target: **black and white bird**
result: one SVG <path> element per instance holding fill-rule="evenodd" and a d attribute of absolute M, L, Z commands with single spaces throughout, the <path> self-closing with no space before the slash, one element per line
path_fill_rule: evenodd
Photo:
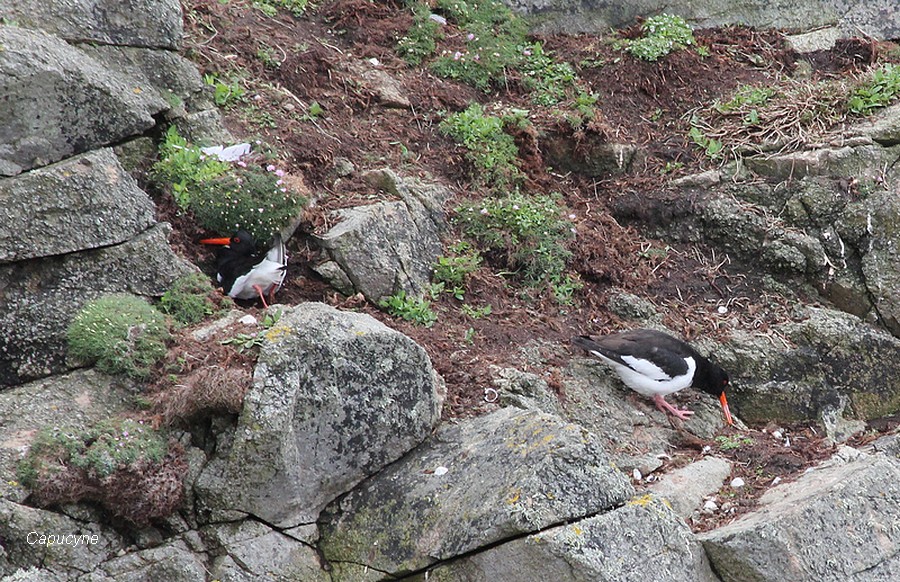
<path fill-rule="evenodd" d="M 726 422 L 733 424 L 725 393 L 729 380 L 727 373 L 719 366 L 701 355 L 687 343 L 663 332 L 646 329 L 638 329 L 604 336 L 596 340 L 588 336 L 577 336 L 572 339 L 574 344 L 611 366 L 629 388 L 642 395 L 651 398 L 661 411 L 670 413 L 681 420 L 686 420 L 694 411 L 679 409 L 667 402 L 665 396 L 691 386 L 718 398 L 722 406 Z"/>
<path fill-rule="evenodd" d="M 225 294 L 236 299 L 253 299 L 258 296 L 267 308 L 266 295 L 272 300 L 275 292 L 282 288 L 287 268 L 287 258 L 284 244 L 280 234 L 275 234 L 270 250 L 263 256 L 257 253 L 255 240 L 247 231 L 239 230 L 230 237 L 202 239 L 201 244 L 224 245 L 217 253 L 217 279 Z"/>

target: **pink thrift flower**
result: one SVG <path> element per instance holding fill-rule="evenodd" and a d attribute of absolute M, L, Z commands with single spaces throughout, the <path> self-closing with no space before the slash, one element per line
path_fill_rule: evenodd
<path fill-rule="evenodd" d="M 266 166 L 266 171 L 271 172 L 275 171 L 276 167 L 274 165 L 270 164 Z"/>
<path fill-rule="evenodd" d="M 279 169 L 275 171 L 276 176 L 281 177 L 282 177 L 286 174 L 285 173 L 283 170 Z"/>

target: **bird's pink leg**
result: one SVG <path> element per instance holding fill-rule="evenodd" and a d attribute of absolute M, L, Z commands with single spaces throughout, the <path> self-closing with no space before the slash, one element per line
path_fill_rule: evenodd
<path fill-rule="evenodd" d="M 258 285 L 253 285 L 253 288 L 257 291 L 265 309 L 269 307 L 266 301 L 264 296 L 263 289 Z"/>
<path fill-rule="evenodd" d="M 695 412 L 688 410 L 682 410 L 675 407 L 666 401 L 662 395 L 655 395 L 653 399 L 658 409 L 664 412 L 668 412 L 682 420 L 686 420 Z"/>

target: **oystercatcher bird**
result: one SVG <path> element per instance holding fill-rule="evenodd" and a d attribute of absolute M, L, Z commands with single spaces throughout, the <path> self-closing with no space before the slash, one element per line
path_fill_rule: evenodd
<path fill-rule="evenodd" d="M 217 279 L 225 294 L 236 299 L 252 299 L 258 296 L 262 301 L 264 307 L 268 307 L 265 294 L 272 300 L 275 292 L 281 288 L 286 274 L 287 262 L 284 244 L 279 234 L 275 235 L 270 249 L 264 257 L 257 253 L 256 242 L 248 232 L 240 229 L 230 237 L 202 239 L 200 243 L 214 245 L 224 245 L 217 253 Z"/>
<path fill-rule="evenodd" d="M 629 388 L 644 396 L 652 398 L 658 408 L 685 421 L 694 411 L 677 409 L 665 400 L 665 396 L 690 386 L 692 386 L 719 398 L 727 424 L 733 424 L 725 393 L 729 380 L 727 373 L 719 366 L 702 356 L 687 343 L 663 332 L 646 329 L 638 329 L 609 335 L 595 340 L 588 336 L 577 336 L 572 339 L 573 343 L 611 366 Z"/>

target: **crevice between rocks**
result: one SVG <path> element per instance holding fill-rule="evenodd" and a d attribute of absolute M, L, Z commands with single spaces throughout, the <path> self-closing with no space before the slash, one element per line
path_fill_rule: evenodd
<path fill-rule="evenodd" d="M 626 502 L 603 510 L 552 523 L 536 530 L 516 534 L 490 543 L 446 559 L 437 561 L 425 567 L 406 573 L 391 576 L 388 580 L 404 581 L 426 573 L 439 567 L 453 563 L 496 548 L 505 544 L 543 533 L 547 531 L 608 513 L 625 507 Z"/>

